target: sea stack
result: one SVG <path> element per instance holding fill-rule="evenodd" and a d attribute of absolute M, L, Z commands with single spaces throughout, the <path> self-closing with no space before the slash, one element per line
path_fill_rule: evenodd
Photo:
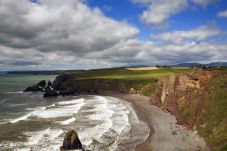
<path fill-rule="evenodd" d="M 76 131 L 72 130 L 73 131 L 70 131 L 65 135 L 63 143 L 63 146 L 60 147 L 60 151 L 84 151 L 82 147 L 82 145 L 79 139 L 78 135 Z"/>

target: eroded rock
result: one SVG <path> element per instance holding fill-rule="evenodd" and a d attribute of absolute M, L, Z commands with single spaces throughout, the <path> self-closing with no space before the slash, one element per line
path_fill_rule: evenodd
<path fill-rule="evenodd" d="M 57 97 L 58 95 L 58 93 L 54 90 L 49 89 L 44 91 L 46 92 L 44 93 L 43 97 Z"/>
<path fill-rule="evenodd" d="M 77 132 L 73 130 L 71 131 L 70 131 L 65 135 L 63 143 L 63 146 L 60 147 L 60 151 L 75 150 L 83 150 L 82 145 L 79 138 Z"/>

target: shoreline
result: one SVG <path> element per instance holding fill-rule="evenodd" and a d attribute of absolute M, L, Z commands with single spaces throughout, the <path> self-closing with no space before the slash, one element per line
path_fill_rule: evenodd
<path fill-rule="evenodd" d="M 146 113 L 142 108 L 142 106 L 136 103 L 136 100 L 138 99 L 133 99 L 132 94 L 127 94 L 111 91 L 102 91 L 98 93 L 100 94 L 99 95 L 105 96 L 109 96 L 118 98 L 124 101 L 126 101 L 132 104 L 133 108 L 135 111 L 137 115 L 140 120 L 146 123 L 150 130 L 150 132 L 148 138 L 142 143 L 136 146 L 136 147 L 135 151 L 152 151 L 153 149 L 151 143 L 151 139 L 154 129 L 153 131 L 152 122 L 151 120 Z M 144 96 L 140 96 L 140 100 L 142 99 L 144 103 L 145 100 L 148 104 L 149 102 L 149 101 L 148 97 Z"/>
<path fill-rule="evenodd" d="M 181 125 L 176 124 L 177 122 L 175 117 L 169 113 L 164 112 L 159 108 L 151 104 L 149 100 L 149 97 L 143 96 L 139 94 L 125 94 L 117 92 L 111 91 L 101 91 L 98 95 L 106 96 L 110 96 L 118 98 L 128 102 L 132 104 L 135 111 L 139 119 L 146 123 L 150 129 L 150 133 L 147 139 L 142 143 L 136 146 L 135 151 L 175 151 L 179 150 L 188 151 L 207 151 L 209 150 L 203 138 L 198 135 L 196 130 L 190 130 L 186 128 Z"/>

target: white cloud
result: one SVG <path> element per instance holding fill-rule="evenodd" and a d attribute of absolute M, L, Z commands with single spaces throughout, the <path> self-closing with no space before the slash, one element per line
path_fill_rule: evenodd
<path fill-rule="evenodd" d="M 157 34 L 151 35 L 151 38 L 160 40 L 166 42 L 177 43 L 181 43 L 187 41 L 200 41 L 205 40 L 214 36 L 221 36 L 222 34 L 221 32 L 216 26 L 212 25 L 204 25 L 197 27 L 197 28 L 186 31 L 178 31 L 168 32 Z"/>
<path fill-rule="evenodd" d="M 27 0 L 21 0 L 19 5 L 13 0 L 0 0 L 0 44 L 1 48 L 0 55 L 2 57 L 1 64 L 8 64 L 10 61 L 21 57 L 16 57 L 13 55 L 19 52 L 24 55 L 20 60 L 28 60 L 23 63 L 30 62 L 36 64 L 42 64 L 49 60 L 49 63 L 54 62 L 55 64 L 59 60 L 63 61 L 62 64 L 66 63 L 63 58 L 69 59 L 69 55 L 74 56 L 74 61 L 78 61 L 80 59 L 86 54 L 98 51 L 102 51 L 119 43 L 135 37 L 140 32 L 137 28 L 130 25 L 124 21 L 117 21 L 107 17 L 103 14 L 99 8 L 90 8 L 85 4 L 77 0 L 64 0 L 66 1 L 58 0 L 40 0 L 39 4 L 30 2 Z M 26 51 L 37 52 L 32 55 L 27 54 Z M 35 59 L 39 55 L 43 56 L 44 54 L 47 56 L 43 58 Z M 9 54 L 3 53 L 3 50 L 9 52 Z"/>
<path fill-rule="evenodd" d="M 219 61 L 227 58 L 227 45 L 222 43 L 217 44 L 207 41 L 210 37 L 219 35 L 221 31 L 214 26 L 203 26 L 187 31 L 178 31 L 154 35 L 154 38 L 160 40 L 140 41 L 136 37 L 140 30 L 126 22 L 118 21 L 105 16 L 99 8 L 90 8 L 84 3 L 78 0 L 40 0 L 39 4 L 32 3 L 27 0 L 20 0 L 20 5 L 13 0 L 0 0 L 0 69 L 70 69 L 93 68 L 145 64 L 145 65 L 154 64 L 172 64 L 182 62 Z M 178 0 L 171 2 L 173 5 L 167 7 L 164 0 L 154 1 L 153 5 L 150 0 L 134 0 L 138 2 L 151 5 L 151 14 L 157 17 L 155 14 L 156 11 L 160 11 L 161 17 L 160 21 L 154 19 L 151 22 L 156 25 L 165 25 L 170 17 L 180 11 L 187 7 L 187 2 Z M 177 41 L 173 43 L 173 38 Z M 195 40 L 201 42 L 191 42 Z"/>
<path fill-rule="evenodd" d="M 144 10 L 140 16 L 141 21 L 151 26 L 152 27 L 158 27 L 160 28 L 168 26 L 169 21 L 171 18 L 173 16 L 185 10 L 189 7 L 189 5 L 191 2 L 197 5 L 199 5 L 205 7 L 206 7 L 211 4 L 217 3 L 220 0 L 171 0 L 133 0 L 131 1 L 135 4 L 140 4 L 146 6 L 146 9 Z"/>
<path fill-rule="evenodd" d="M 67 0 L 63 2 L 62 0 L 43 0 L 39 2 L 42 4 L 32 4 L 26 0 L 19 0 L 21 1 L 20 5 L 16 5 L 14 0 L 0 0 L 1 4 L 0 11 L 0 32 L 5 35 L 0 37 L 0 41 L 4 45 L 15 47 L 22 47 L 27 48 L 34 47 L 41 51 L 66 50 L 83 53 L 84 52 L 95 51 L 99 51 L 117 43 L 120 41 L 133 37 L 139 32 L 139 30 L 125 22 L 119 22 L 104 16 L 98 8 L 92 9 L 77 0 Z"/>
<path fill-rule="evenodd" d="M 135 3 L 146 4 L 149 6 L 147 10 L 144 11 L 140 17 L 142 21 L 151 26 L 159 27 L 163 27 L 169 24 L 167 22 L 171 16 L 176 14 L 186 9 L 188 5 L 188 4 L 187 0 L 175 0 L 170 2 L 169 0 L 134 0 L 133 2 Z"/>
<path fill-rule="evenodd" d="M 219 17 L 227 17 L 227 10 L 225 10 L 220 12 L 216 15 Z"/>

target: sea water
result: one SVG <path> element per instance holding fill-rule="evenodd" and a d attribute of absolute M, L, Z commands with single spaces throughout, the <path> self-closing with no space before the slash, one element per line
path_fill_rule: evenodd
<path fill-rule="evenodd" d="M 28 86 L 36 83 L 41 80 L 54 80 L 55 76 L 41 75 L 1 75 L 0 78 L 0 150 L 2 151 L 6 150 L 35 151 L 58 151 L 63 142 L 64 136 L 69 130 L 76 130 L 85 149 L 97 151 L 107 151 L 134 150 L 135 146 L 145 141 L 149 134 L 149 129 L 145 123 L 139 120 L 131 104 L 117 98 L 105 96 L 89 95 L 67 97 L 49 98 L 50 99 L 43 98 L 41 93 L 23 93 L 22 90 Z"/>

